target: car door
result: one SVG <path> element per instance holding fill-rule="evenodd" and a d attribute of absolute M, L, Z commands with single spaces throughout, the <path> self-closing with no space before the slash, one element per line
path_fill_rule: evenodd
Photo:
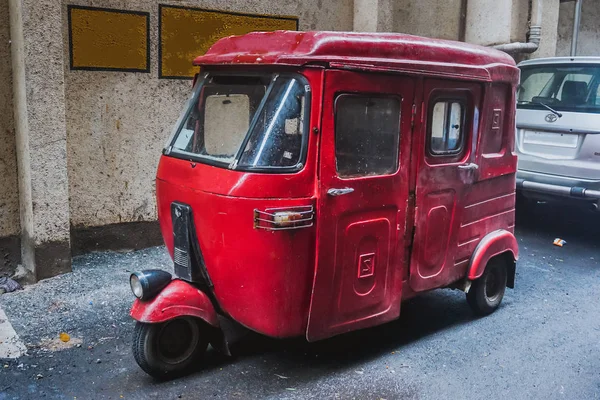
<path fill-rule="evenodd" d="M 328 70 L 325 75 L 322 127 L 320 143 L 319 182 L 317 208 L 317 260 L 306 339 L 312 341 L 391 320 L 399 316 L 405 251 L 404 234 L 408 193 L 408 160 L 410 155 L 411 125 L 415 84 L 412 78 L 390 75 L 333 70 Z"/>

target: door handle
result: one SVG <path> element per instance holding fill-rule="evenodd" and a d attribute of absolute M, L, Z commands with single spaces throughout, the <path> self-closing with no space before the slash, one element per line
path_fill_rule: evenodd
<path fill-rule="evenodd" d="M 462 170 L 476 170 L 480 167 L 477 164 L 473 163 L 467 163 L 469 164 L 464 164 L 458 165 L 458 168 Z"/>
<path fill-rule="evenodd" d="M 327 191 L 327 193 L 328 195 L 333 196 L 339 196 L 351 193 L 355 190 L 352 188 L 332 188 Z"/>

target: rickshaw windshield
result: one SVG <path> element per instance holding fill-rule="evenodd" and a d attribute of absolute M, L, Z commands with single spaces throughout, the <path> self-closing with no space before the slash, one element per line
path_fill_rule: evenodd
<path fill-rule="evenodd" d="M 266 74 L 252 76 L 210 75 L 198 83 L 177 127 L 173 138 L 168 145 L 167 153 L 174 156 L 222 167 L 244 170 L 295 170 L 301 168 L 306 146 L 306 120 L 308 113 L 308 87 L 299 76 Z"/>

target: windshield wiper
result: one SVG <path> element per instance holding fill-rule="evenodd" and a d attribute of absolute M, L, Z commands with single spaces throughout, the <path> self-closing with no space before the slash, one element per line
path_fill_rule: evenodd
<path fill-rule="evenodd" d="M 541 102 L 537 102 L 534 104 L 539 104 L 541 105 L 550 111 L 558 117 L 561 118 L 563 114 L 555 110 L 546 104 Z"/>

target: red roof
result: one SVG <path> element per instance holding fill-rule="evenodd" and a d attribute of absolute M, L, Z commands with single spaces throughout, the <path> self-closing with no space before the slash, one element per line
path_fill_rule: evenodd
<path fill-rule="evenodd" d="M 194 65 L 229 64 L 269 64 L 302 65 L 313 63 L 336 63 L 378 66 L 396 69 L 417 69 L 421 66 L 435 64 L 442 69 L 471 71 L 478 75 L 477 70 L 485 69 L 489 78 L 489 68 L 499 64 L 508 68 L 516 66 L 514 60 L 506 53 L 489 48 L 460 42 L 427 38 L 395 33 L 320 32 L 274 31 L 276 32 L 258 32 L 224 38 L 215 43 L 204 56 L 197 57 L 194 61 Z"/>

